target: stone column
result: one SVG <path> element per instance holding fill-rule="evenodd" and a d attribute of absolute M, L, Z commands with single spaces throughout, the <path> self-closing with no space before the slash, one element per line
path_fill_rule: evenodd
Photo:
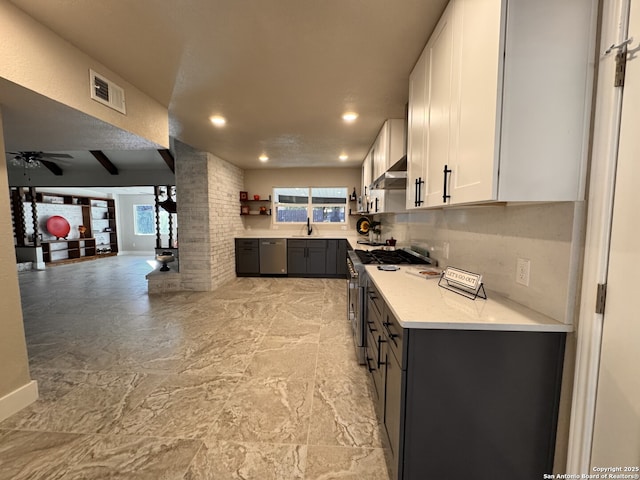
<path fill-rule="evenodd" d="M 181 290 L 208 291 L 212 288 L 211 277 L 212 263 L 209 218 L 210 205 L 209 198 L 208 153 L 200 152 L 181 142 L 174 141 L 176 184 L 176 189 L 178 193 L 177 205 L 179 222 L 179 245 Z"/>

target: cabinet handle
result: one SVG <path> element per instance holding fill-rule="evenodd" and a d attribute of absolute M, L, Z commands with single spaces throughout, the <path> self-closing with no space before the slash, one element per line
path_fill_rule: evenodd
<path fill-rule="evenodd" d="M 443 203 L 446 203 L 447 201 L 451 196 L 447 194 L 448 176 L 453 171 L 450 169 L 448 169 L 448 165 L 444 165 L 444 174 L 443 195 Z"/>
<path fill-rule="evenodd" d="M 378 202 L 379 200 L 376 196 L 375 201 L 375 211 L 377 214 L 378 210 Z"/>
<path fill-rule="evenodd" d="M 385 364 L 381 362 L 381 345 L 382 343 L 386 343 L 387 342 L 380 337 L 378 337 L 378 354 L 377 367 L 378 369 L 384 365 Z"/>
<path fill-rule="evenodd" d="M 374 322 L 372 321 L 367 321 L 368 326 L 369 324 L 369 331 L 372 332 L 372 333 L 377 331 L 377 329 L 376 328 L 372 328 L 370 325 L 374 324 Z"/>
<path fill-rule="evenodd" d="M 424 182 L 424 180 L 420 177 L 418 177 L 415 181 L 415 199 L 414 206 L 418 207 L 419 206 L 424 202 L 421 198 L 421 187 Z"/>
<path fill-rule="evenodd" d="M 376 369 L 371 367 L 369 362 L 372 360 L 374 360 L 367 356 L 366 359 L 367 367 L 369 372 L 372 372 Z"/>

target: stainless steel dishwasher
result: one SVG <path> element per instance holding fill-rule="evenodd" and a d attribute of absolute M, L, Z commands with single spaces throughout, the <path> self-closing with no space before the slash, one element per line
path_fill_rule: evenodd
<path fill-rule="evenodd" d="M 260 257 L 260 274 L 274 275 L 287 273 L 287 240 L 282 238 L 276 239 L 260 239 L 259 249 Z"/>

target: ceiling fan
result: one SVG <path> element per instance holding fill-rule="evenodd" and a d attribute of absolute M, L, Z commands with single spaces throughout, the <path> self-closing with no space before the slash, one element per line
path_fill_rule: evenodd
<path fill-rule="evenodd" d="M 24 168 L 37 168 L 43 165 L 55 175 L 60 176 L 64 173 L 62 169 L 57 163 L 65 163 L 65 160 L 60 159 L 69 159 L 74 158 L 68 154 L 28 151 L 23 152 L 6 152 L 10 155 L 14 155 L 10 161 L 12 165 Z"/>

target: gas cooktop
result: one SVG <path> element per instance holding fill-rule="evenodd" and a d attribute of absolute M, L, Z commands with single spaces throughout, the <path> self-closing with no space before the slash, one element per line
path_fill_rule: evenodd
<path fill-rule="evenodd" d="M 385 250 L 381 249 L 369 250 L 370 251 L 356 249 L 354 251 L 363 264 L 430 264 L 429 260 L 413 254 L 404 250 Z"/>

